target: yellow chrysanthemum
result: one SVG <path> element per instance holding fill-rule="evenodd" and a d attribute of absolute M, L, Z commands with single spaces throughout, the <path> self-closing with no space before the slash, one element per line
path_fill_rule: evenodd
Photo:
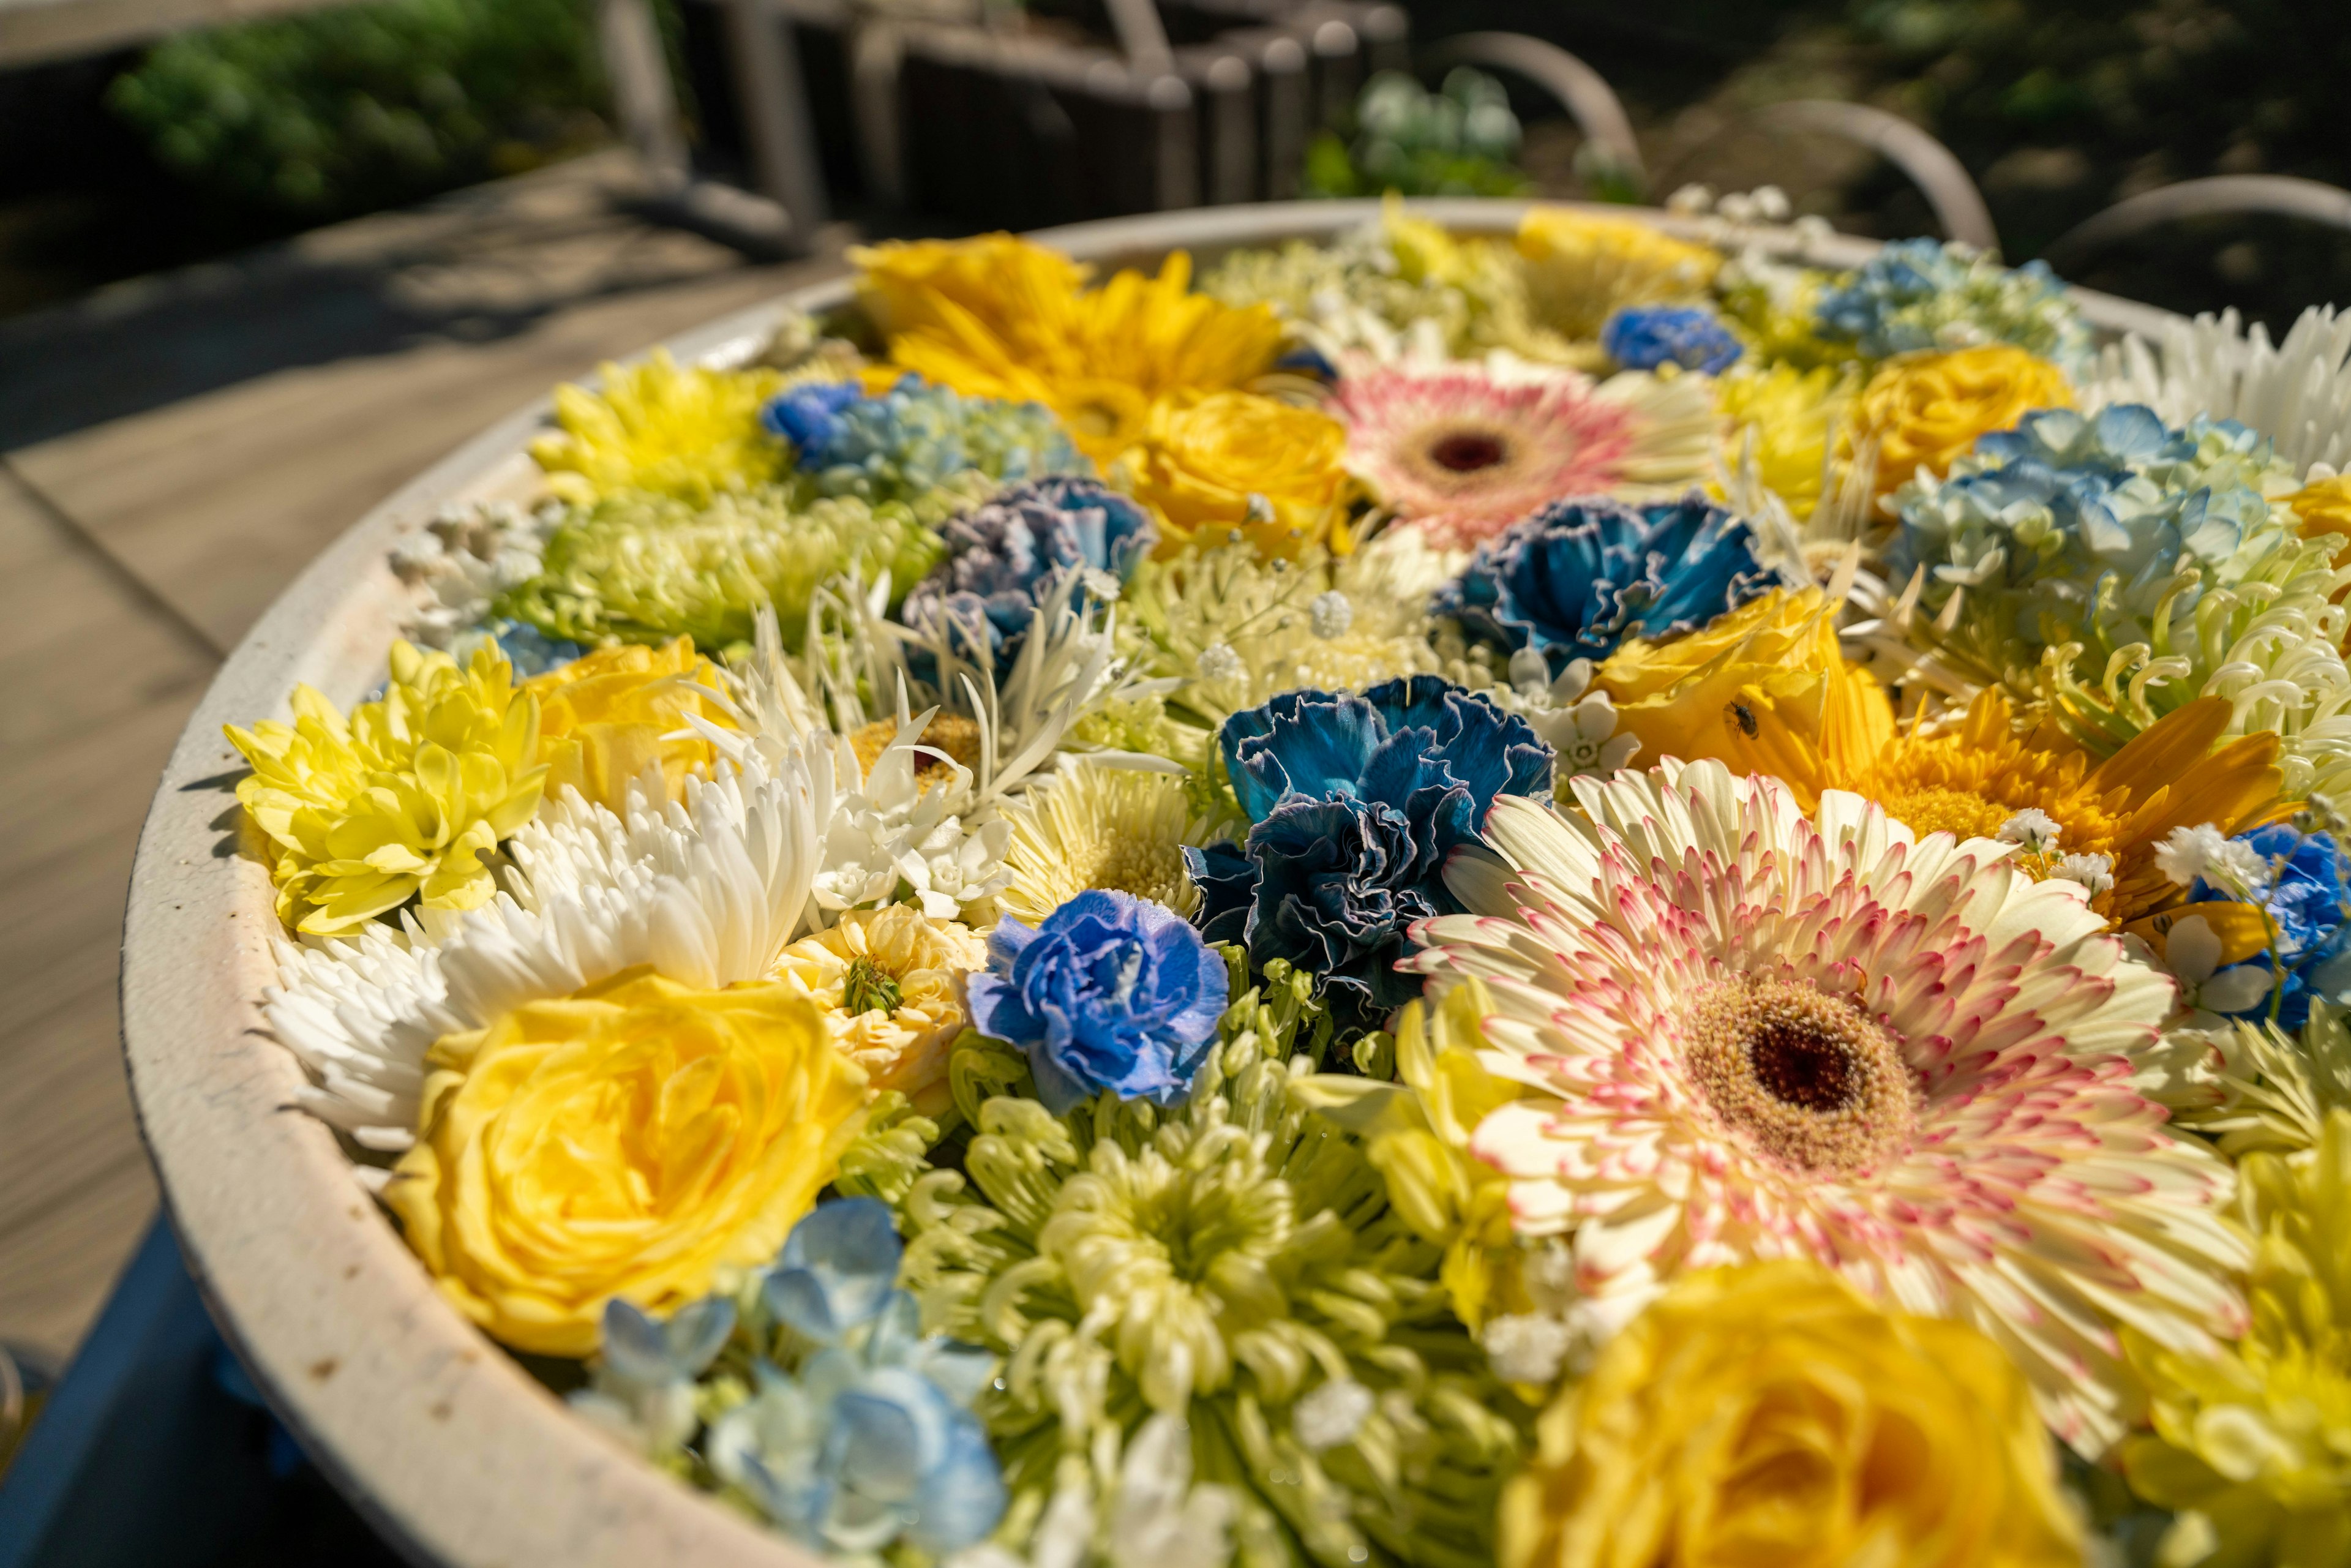
<path fill-rule="evenodd" d="M 343 935 L 420 894 L 427 908 L 466 909 L 486 903 L 496 893 L 495 878 L 478 859 L 533 817 L 546 770 L 538 761 L 538 719 L 536 701 L 513 688 L 509 665 L 486 646 L 463 669 L 446 653 L 421 652 L 402 640 L 392 647 L 385 696 L 359 706 L 347 721 L 330 701 L 305 684 L 292 694 L 293 724 L 265 720 L 249 730 L 228 726 L 225 733 L 254 769 L 236 788 L 240 803 L 274 846 L 278 917 L 300 932 L 324 936 Z"/>
<path fill-rule="evenodd" d="M 1849 457 L 1865 442 L 1876 444 L 1876 492 L 1884 497 L 1912 479 L 1921 466 L 1938 478 L 1982 435 L 2012 427 L 2023 414 L 2035 409 L 2073 406 L 2071 385 L 2058 367 L 2011 345 L 1996 344 L 1952 351 L 1906 356 L 1887 362 L 1868 382 L 1855 406 L 1842 455 Z"/>
<path fill-rule="evenodd" d="M 524 1352 L 580 1358 L 596 1350 L 603 1305 L 616 1296 L 658 1315 L 709 1292 L 720 1270 L 767 1262 L 827 1182 L 862 1120 L 867 1095 L 863 1074 L 830 1043 L 814 1004 L 785 985 L 766 982 L 706 992 L 672 983 L 641 966 L 561 998 L 524 1004 L 486 1029 L 444 1037 L 429 1051 L 419 1141 L 401 1160 L 384 1193 L 410 1243 L 452 1302 L 495 1338 Z"/>
<path fill-rule="evenodd" d="M 1996 1343 L 1965 1323 L 1880 1311 L 1819 1264 L 1791 1259 L 1690 1275 L 1607 1345 L 1586 1380 L 1567 1389 L 1539 1420 L 1537 1454 L 1503 1493 L 1497 1558 L 1502 1568 L 2073 1568 L 2083 1561 L 2081 1531 L 2057 1485 L 2057 1458 L 2024 1379 Z"/>
<path fill-rule="evenodd" d="M 1535 207 L 1526 214 L 1518 231 L 1518 250 L 1526 266 L 1529 294 L 1540 320 L 1573 339 L 1595 338 L 1611 313 L 1628 307 L 1691 300 L 1703 295 L 1721 266 L 1721 256 L 1710 247 L 1679 241 L 1644 223 L 1561 207 Z"/>
<path fill-rule="evenodd" d="M 987 965 L 987 944 L 960 923 L 931 919 L 909 905 L 892 905 L 881 909 L 845 912 L 833 926 L 789 946 L 776 964 L 777 978 L 819 1003 L 827 1031 L 836 1047 L 865 1071 L 872 1089 L 903 1092 L 921 1115 L 937 1116 L 952 1103 L 946 1077 L 950 1048 L 967 1024 L 962 977 Z"/>
<path fill-rule="evenodd" d="M 1830 755 L 1820 786 L 1848 789 L 1876 800 L 1919 835 L 1945 830 L 1960 838 L 1994 837 L 2020 812 L 2037 810 L 2055 823 L 2059 836 L 2043 852 L 2021 854 L 2016 863 L 2036 876 L 2048 874 L 2064 855 L 2106 856 L 2112 883 L 2091 898 L 2091 907 L 2117 925 L 2137 928 L 2159 911 L 2176 911 L 2182 894 L 2157 865 L 2154 850 L 2173 830 L 2210 823 L 2231 835 L 2256 825 L 2277 804 L 2279 737 L 2268 731 L 2219 744 L 2231 721 L 2231 706 L 2223 696 L 2199 698 L 2148 728 L 2103 762 L 2050 725 L 2019 737 L 2008 701 L 1996 687 L 1978 695 L 1958 728 L 1929 737 L 1914 733 L 1889 737 L 1870 758 Z M 2197 905 L 2221 936 L 2231 963 L 2264 945 L 2258 915 L 2239 904 Z M 2164 921 L 2141 930 L 2159 946 Z"/>
<path fill-rule="evenodd" d="M 657 649 L 631 643 L 605 648 L 527 681 L 522 688 L 539 703 L 540 759 L 549 765 L 544 789 L 550 794 L 567 786 L 618 812 L 625 808 L 627 785 L 649 766 L 659 765 L 671 800 L 683 800 L 685 777 L 708 771 L 714 750 L 687 723 L 688 714 L 731 729 L 728 712 L 708 696 L 719 685 L 715 668 L 696 653 L 690 638 L 681 637 Z"/>
<path fill-rule="evenodd" d="M 1774 590 L 1698 631 L 1662 644 L 1629 641 L 1603 664 L 1595 680 L 1617 707 L 1617 734 L 1636 736 L 1645 765 L 1667 758 L 1720 760 L 1738 773 L 1772 773 L 1787 783 L 1808 811 L 1816 804 L 1834 759 L 1873 756 L 1895 733 L 1891 711 L 1876 677 L 1844 659 L 1837 643 L 1834 603 L 1816 587 L 1797 591 Z"/>
<path fill-rule="evenodd" d="M 1721 377 L 1716 386 L 1717 406 L 1726 423 L 1725 459 L 1735 469 L 1751 439 L 1758 475 L 1800 520 L 1810 516 L 1821 499 L 1834 439 L 1858 391 L 1858 379 L 1850 371 L 1823 367 L 1807 371 L 1777 362 L 1766 370 L 1738 368 Z"/>
<path fill-rule="evenodd" d="M 531 443 L 531 456 L 549 476 L 549 488 L 566 500 L 584 506 L 623 490 L 644 490 L 705 503 L 717 491 L 741 491 L 777 478 L 786 455 L 785 445 L 759 425 L 758 409 L 786 383 L 780 371 L 758 368 L 737 371 L 676 366 L 664 350 L 634 366 L 603 364 L 598 392 L 566 383 L 554 392 L 559 434 L 545 434 Z"/>
<path fill-rule="evenodd" d="M 1182 848 L 1205 846 L 1215 835 L 1215 825 L 1194 810 L 1185 781 L 1169 774 L 1081 764 L 1062 769 L 1048 788 L 1032 791 L 1006 815 L 1012 831 L 1004 862 L 1012 881 L 998 896 L 1002 911 L 1035 926 L 1079 893 L 1091 889 L 1119 891 L 1155 901 L 1188 917 L 1200 899 L 1185 868 Z"/>
<path fill-rule="evenodd" d="M 2313 1568 L 2351 1562 L 2351 1110 L 2330 1111 L 2318 1146 L 2298 1155 L 2251 1155 L 2239 1166 L 2245 1207 L 2261 1240 L 2250 1280 L 2252 1327 L 2241 1342 L 2207 1358 L 2162 1350 L 2126 1328 L 2126 1348 L 2151 1393 L 2154 1433 L 2128 1440 L 2122 1452 L 2126 1474 L 2141 1497 L 2179 1513 L 2158 1559 L 2211 1568 Z"/>
<path fill-rule="evenodd" d="M 1287 559 L 1325 541 L 1334 552 L 1344 553 L 1352 543 L 1339 512 L 1347 480 L 1344 465 L 1346 427 L 1324 413 L 1245 392 L 1172 394 L 1152 407 L 1138 441 L 1120 456 L 1113 471 L 1124 488 L 1156 510 L 1164 523 L 1156 554 L 1171 557 L 1197 534 L 1215 544 L 1229 530 L 1239 530 L 1263 556 Z"/>
<path fill-rule="evenodd" d="M 1085 269 L 1041 247 L 1001 235 L 967 241 L 882 246 L 851 252 L 862 272 L 862 295 L 885 332 L 893 363 L 967 395 L 1041 402 L 1060 414 L 1078 446 L 1105 465 L 1143 436 L 1155 402 L 1171 394 L 1238 389 L 1267 371 L 1279 351 L 1284 330 L 1270 306 L 1237 308 L 1189 290 L 1189 255 L 1171 253 L 1155 278 L 1124 269 L 1097 289 L 1081 290 Z"/>

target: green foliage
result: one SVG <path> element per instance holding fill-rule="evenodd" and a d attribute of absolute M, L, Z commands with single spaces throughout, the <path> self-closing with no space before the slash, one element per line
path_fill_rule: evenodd
<path fill-rule="evenodd" d="M 319 217 L 396 204 L 494 174 L 517 172 L 601 138 L 594 112 L 605 96 L 590 9 L 582 0 L 387 0 L 383 3 L 247 23 L 177 37 L 160 45 L 110 89 L 109 107 L 146 135 L 159 161 L 219 196 Z"/>
<path fill-rule="evenodd" d="M 1392 190 L 1406 195 L 1512 196 L 1531 193 L 1531 183 L 1510 162 L 1520 146 L 1520 128 L 1498 81 L 1463 67 L 1449 73 L 1440 92 L 1432 93 L 1400 73 L 1382 72 L 1366 84 L 1354 110 L 1353 125 L 1326 131 L 1309 149 L 1305 182 L 1310 194 L 1329 197 L 1378 195 Z"/>

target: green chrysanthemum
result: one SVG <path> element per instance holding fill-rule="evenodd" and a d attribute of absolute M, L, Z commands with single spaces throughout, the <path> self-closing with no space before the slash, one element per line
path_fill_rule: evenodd
<path fill-rule="evenodd" d="M 987 1346 L 1006 1358 L 1002 1377 L 980 1405 L 1014 1500 L 999 1542 L 1027 1544 L 1068 1458 L 1131 1438 L 1155 1412 L 1187 1420 L 1196 1477 L 1237 1496 L 1236 1547 L 1246 1564 L 1419 1563 L 1461 1568 L 1490 1563 L 1495 1499 L 1519 1452 L 1519 1428 L 1497 1410 L 1510 1407 L 1435 1281 L 1439 1255 L 1396 1216 L 1360 1140 L 1301 1105 L 1290 1091 L 1328 1033 L 1304 976 L 1277 965 L 1229 1010 L 1187 1105 L 1171 1112 L 1103 1097 L 1061 1119 L 1029 1098 L 985 1091 L 1020 1079 L 1018 1059 L 967 1050 L 956 1060 L 957 1099 L 976 1129 L 962 1170 L 922 1176 L 900 1207 L 909 1248 L 901 1281 L 922 1300 L 926 1330 Z M 1238 991 L 1247 975 L 1230 948 Z"/>
<path fill-rule="evenodd" d="M 756 611 L 772 603 L 788 643 L 799 645 L 813 590 L 828 577 L 854 570 L 870 581 L 886 570 L 900 587 L 919 580 L 943 552 L 935 529 L 948 515 L 993 491 L 996 481 L 968 470 L 914 500 L 874 507 L 847 496 L 792 507 L 786 492 L 769 486 L 741 495 L 718 495 L 703 506 L 645 493 L 621 494 L 569 517 L 548 541 L 539 574 L 500 598 L 495 612 L 535 626 L 548 635 L 591 645 L 613 640 L 655 643 L 684 633 L 708 653 L 749 642 Z"/>

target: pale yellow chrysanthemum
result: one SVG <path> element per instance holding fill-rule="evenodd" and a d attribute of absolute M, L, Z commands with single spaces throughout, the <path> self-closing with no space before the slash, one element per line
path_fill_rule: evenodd
<path fill-rule="evenodd" d="M 2238 1019 L 2212 1031 L 2181 1030 L 2179 1042 L 2199 1053 L 2219 1059 L 2210 1066 L 2201 1102 L 2174 1111 L 2177 1122 L 2217 1139 L 2222 1152 L 2234 1160 L 2253 1153 L 2299 1154 L 2319 1145 L 2327 1116 L 2338 1111 L 2351 1111 L 2351 1032 L 2345 1011 L 2322 999 L 2313 1001 L 2308 1018 L 2300 1031 L 2289 1031 L 2268 1020 Z"/>
<path fill-rule="evenodd" d="M 620 491 L 643 489 L 704 503 L 718 491 L 741 491 L 777 479 L 787 455 L 785 444 L 760 426 L 760 406 L 783 387 L 787 377 L 772 369 L 722 370 L 677 366 L 663 350 L 639 364 L 601 366 L 599 390 L 563 384 L 554 393 L 559 433 L 540 436 L 531 443 L 531 456 L 547 474 L 549 489 L 567 501 L 585 506 Z"/>
<path fill-rule="evenodd" d="M 998 896 L 1002 911 L 1034 926 L 1078 894 L 1091 889 L 1119 891 L 1155 901 L 1188 917 L 1198 905 L 1198 893 L 1186 873 L 1181 850 L 1206 845 L 1217 836 L 1214 823 L 1195 811 L 1185 781 L 1169 774 L 1081 764 L 1063 769 L 1048 788 L 1034 790 L 1005 814 L 1013 830 L 1004 862 L 1012 881 Z"/>
<path fill-rule="evenodd" d="M 240 803 L 274 846 L 277 915 L 298 932 L 324 936 L 343 935 L 420 894 L 427 908 L 476 908 L 495 895 L 496 880 L 479 858 L 531 819 L 538 805 L 546 768 L 538 763 L 538 703 L 512 685 L 510 666 L 486 645 L 462 670 L 447 653 L 422 652 L 402 640 L 390 651 L 390 684 L 383 697 L 360 705 L 347 720 L 325 696 L 305 684 L 292 694 L 293 724 L 266 720 L 247 730 L 231 725 L 225 733 L 254 769 L 236 788 Z"/>
<path fill-rule="evenodd" d="M 1821 500 L 1834 434 L 1860 387 L 1855 373 L 1823 367 L 1806 372 L 1788 364 L 1773 364 L 1768 371 L 1740 366 L 1723 375 L 1716 384 L 1717 407 L 1727 424 L 1724 449 L 1726 462 L 1735 469 L 1751 440 L 1757 474 L 1799 519 L 1809 516 Z"/>
<path fill-rule="evenodd" d="M 1529 295 L 1541 321 L 1577 340 L 1595 338 L 1611 313 L 1628 307 L 1695 300 L 1703 295 L 1721 265 L 1721 256 L 1711 248 L 1677 240 L 1647 225 L 1629 219 L 1597 215 L 1564 207 L 1535 207 L 1527 213 L 1519 229 L 1518 250 L 1525 264 Z"/>
<path fill-rule="evenodd" d="M 786 947 L 776 967 L 777 978 L 819 1003 L 829 1039 L 865 1072 L 873 1090 L 904 1092 L 920 1113 L 935 1115 L 950 1103 L 946 1071 L 951 1047 L 967 1024 L 962 977 L 987 965 L 987 944 L 960 923 L 929 918 L 909 905 L 895 904 L 880 909 L 843 912 L 836 925 Z"/>

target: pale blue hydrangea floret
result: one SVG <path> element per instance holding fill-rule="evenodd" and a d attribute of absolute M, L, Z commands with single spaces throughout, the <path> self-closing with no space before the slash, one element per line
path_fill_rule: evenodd
<path fill-rule="evenodd" d="M 1056 474 L 1092 474 L 1092 465 L 1075 448 L 1054 415 L 1041 404 L 967 397 L 909 375 L 881 396 L 866 396 L 854 382 L 814 382 L 791 388 L 770 401 L 760 413 L 763 426 L 792 444 L 798 477 L 819 497 L 852 496 L 873 503 L 912 497 L 969 468 L 1008 483 Z"/>
<path fill-rule="evenodd" d="M 779 1528 L 814 1548 L 834 1553 L 879 1552 L 897 1542 L 938 1556 L 975 1544 L 994 1530 L 1007 1501 L 1001 1470 L 970 1405 L 995 1374 L 992 1355 L 922 1333 L 914 1298 L 895 1287 L 902 1249 L 888 1207 L 874 1198 L 852 1197 L 820 1206 L 796 1227 L 760 1292 L 767 1313 L 814 1347 L 789 1372 L 767 1361 L 756 1366 L 754 1396 L 718 1416 L 710 1428 L 707 1458 L 717 1475 L 744 1490 Z"/>
<path fill-rule="evenodd" d="M 2011 270 L 1969 246 L 1920 238 L 1889 244 L 1865 266 L 1822 295 L 1816 311 L 1817 329 L 1824 338 L 1853 340 L 1863 357 L 1878 360 L 1910 351 L 1959 349 L 2003 341 L 2062 364 L 2080 363 L 2091 349 L 2088 331 L 2063 283 L 2039 260 Z"/>
<path fill-rule="evenodd" d="M 1719 374 L 1740 358 L 1744 347 L 1711 309 L 1701 307 L 1636 307 L 1619 309 L 1607 319 L 1601 335 L 1602 350 L 1622 369 L 1651 371 L 1667 364 L 1708 374 Z"/>
<path fill-rule="evenodd" d="M 737 1322 L 734 1301 L 716 1296 L 688 1304 L 664 1320 L 656 1320 L 629 1301 L 617 1297 L 608 1301 L 602 1317 L 601 1359 L 591 1385 L 572 1395 L 572 1405 L 599 1424 L 637 1439 L 648 1453 L 660 1454 L 687 1441 L 698 1426 L 695 1384 L 726 1345 Z"/>

